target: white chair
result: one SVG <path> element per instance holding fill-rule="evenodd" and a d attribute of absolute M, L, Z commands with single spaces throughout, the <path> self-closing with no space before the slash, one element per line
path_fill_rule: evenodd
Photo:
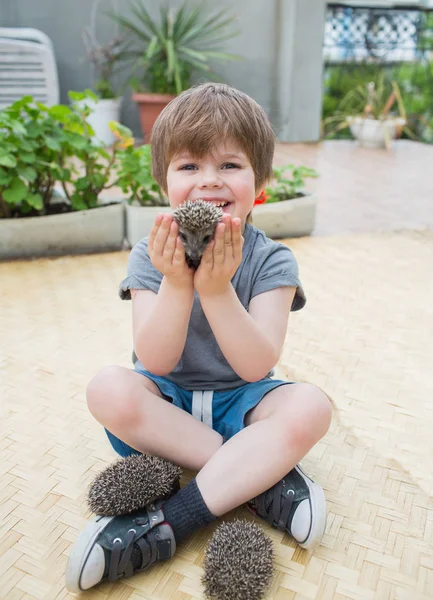
<path fill-rule="evenodd" d="M 24 96 L 29 95 L 33 96 L 35 100 L 50 106 L 59 103 L 59 86 L 57 70 L 52 43 L 50 39 L 41 31 L 30 28 L 0 28 L 0 110 Z"/>

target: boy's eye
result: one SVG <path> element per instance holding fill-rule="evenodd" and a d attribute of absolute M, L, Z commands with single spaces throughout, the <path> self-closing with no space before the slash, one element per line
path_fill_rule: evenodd
<path fill-rule="evenodd" d="M 234 163 L 226 163 L 221 167 L 224 169 L 234 169 L 239 168 L 239 165 L 238 165 Z"/>
<path fill-rule="evenodd" d="M 196 169 L 196 165 L 192 164 L 185 164 L 180 167 L 180 170 L 192 170 Z"/>

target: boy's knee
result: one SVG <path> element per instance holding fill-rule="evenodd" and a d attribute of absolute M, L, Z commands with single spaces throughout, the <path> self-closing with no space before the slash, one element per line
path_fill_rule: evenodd
<path fill-rule="evenodd" d="M 312 384 L 306 383 L 299 384 L 299 392 L 302 396 L 302 405 L 305 409 L 305 414 L 304 425 L 305 429 L 310 430 L 312 434 L 320 438 L 324 436 L 330 427 L 332 416 L 332 407 L 331 402 L 327 395 L 318 387 Z"/>
<path fill-rule="evenodd" d="M 330 426 L 332 415 L 332 407 L 329 399 L 325 393 L 319 388 L 314 385 L 307 383 L 298 383 L 289 391 L 295 403 L 283 403 L 278 414 L 279 419 L 286 422 L 289 432 L 289 436 L 288 440 L 290 444 L 309 445 L 313 445 L 323 437 L 327 432 Z"/>
<path fill-rule="evenodd" d="M 128 403 L 127 400 L 129 396 L 128 391 L 128 378 L 124 368 L 113 365 L 104 368 L 96 374 L 88 384 L 86 392 L 87 403 L 90 413 L 99 421 L 106 421 L 106 417 L 112 417 L 117 414 L 117 418 L 121 417 L 121 413 Z M 130 414 L 130 408 L 128 408 L 126 414 Z"/>

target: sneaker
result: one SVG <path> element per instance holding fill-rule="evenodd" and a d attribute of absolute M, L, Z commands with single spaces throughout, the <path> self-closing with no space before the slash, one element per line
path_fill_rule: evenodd
<path fill-rule="evenodd" d="M 252 512 L 280 530 L 287 531 L 298 543 L 302 548 L 310 549 L 320 541 L 324 533 L 326 522 L 326 501 L 323 489 L 316 483 L 298 465 L 284 477 L 284 478 L 271 488 L 253 499 L 246 505 Z"/>
<path fill-rule="evenodd" d="M 97 516 L 85 528 L 72 548 L 66 570 L 66 587 L 71 592 L 79 592 L 87 590 L 105 581 L 114 582 L 119 579 L 129 577 L 136 573 L 147 569 L 158 560 L 166 560 L 172 557 L 176 549 L 176 543 L 171 526 L 166 521 L 161 507 L 163 503 L 159 501 L 142 509 L 126 515 L 109 517 Z"/>

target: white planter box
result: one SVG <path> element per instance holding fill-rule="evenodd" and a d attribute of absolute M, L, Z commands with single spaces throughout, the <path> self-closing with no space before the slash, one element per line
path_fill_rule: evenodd
<path fill-rule="evenodd" d="M 124 239 L 124 203 L 115 204 L 87 210 L 55 215 L 20 218 L 0 219 L 0 259 L 10 258 L 43 256 L 82 253 L 113 250 L 122 248 Z"/>
<path fill-rule="evenodd" d="M 126 203 L 126 238 L 131 248 L 132 247 L 143 238 L 149 235 L 157 214 L 161 212 L 171 212 L 170 206 L 151 206 L 147 207 L 132 205 Z"/>
<path fill-rule="evenodd" d="M 307 195 L 300 198 L 273 203 L 257 205 L 253 208 L 252 219 L 253 225 L 266 233 L 267 237 L 277 239 L 306 236 L 311 234 L 315 226 L 317 197 L 313 195 Z"/>
<path fill-rule="evenodd" d="M 120 113 L 122 98 L 118 98 L 110 99 L 99 99 L 95 101 L 88 99 L 81 101 L 77 104 L 84 104 L 88 106 L 92 112 L 87 119 L 95 133 L 93 140 L 98 140 L 106 146 L 112 145 L 116 139 L 109 127 L 109 121 L 120 121 Z"/>
<path fill-rule="evenodd" d="M 277 239 L 310 235 L 315 226 L 316 208 L 317 198 L 313 195 L 308 195 L 302 198 L 274 203 L 255 206 L 252 215 L 253 225 L 265 232 L 268 237 Z M 148 236 L 153 225 L 156 215 L 160 212 L 171 212 L 170 206 L 145 207 L 126 204 L 126 238 L 131 248 L 144 237 Z"/>
<path fill-rule="evenodd" d="M 350 126 L 351 133 L 359 142 L 362 146 L 369 147 L 386 147 L 389 140 L 395 139 L 399 130 L 407 123 L 403 118 L 393 118 L 382 120 L 371 119 L 360 117 L 348 117 L 347 120 Z"/>

